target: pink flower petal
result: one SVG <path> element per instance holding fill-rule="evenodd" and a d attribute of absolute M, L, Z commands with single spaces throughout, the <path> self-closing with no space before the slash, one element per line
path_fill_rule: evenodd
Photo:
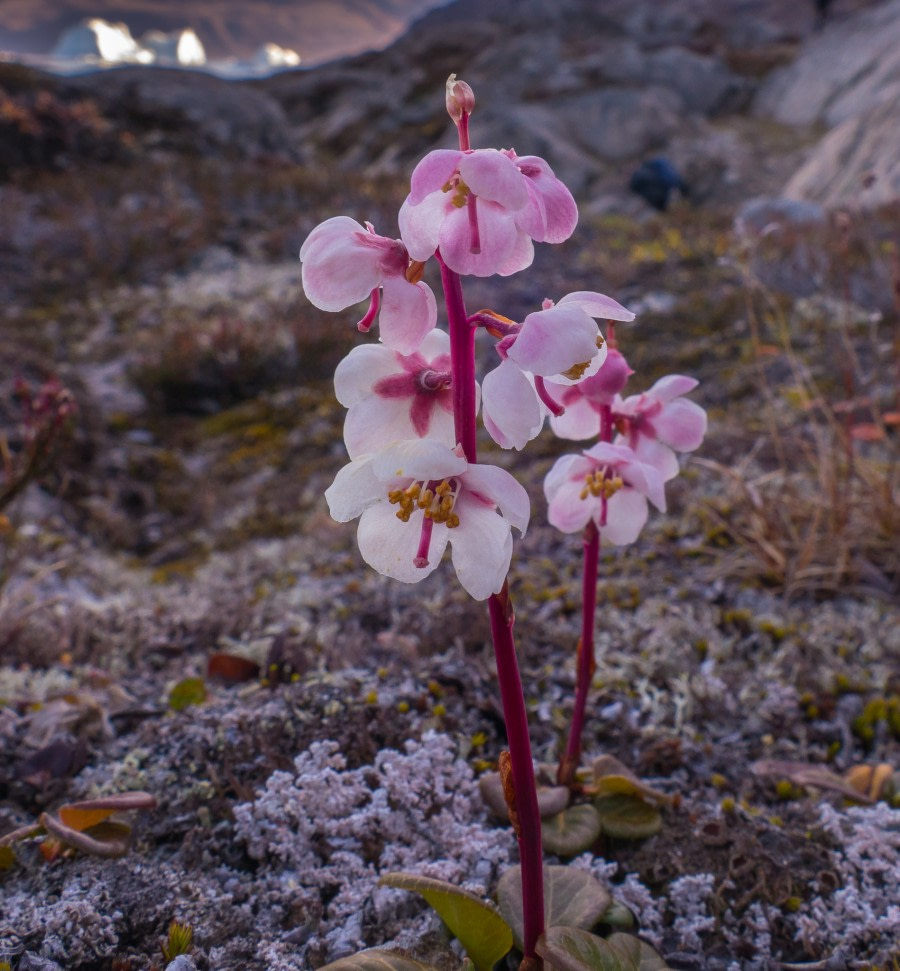
<path fill-rule="evenodd" d="M 434 328 L 437 318 L 436 301 L 430 288 L 425 283 L 411 284 L 402 276 L 385 278 L 383 282 L 383 298 L 379 316 L 379 334 L 384 344 L 402 354 L 409 355 L 418 349 L 427 333 Z"/>
<path fill-rule="evenodd" d="M 328 223 L 339 221 L 337 225 L 328 226 L 324 224 L 312 233 L 303 246 L 302 283 L 306 296 L 317 309 L 333 312 L 342 310 L 369 297 L 371 291 L 380 285 L 382 277 L 381 262 L 382 253 L 377 248 L 361 244 L 356 234 L 365 231 L 347 217 L 336 217 Z"/>
<path fill-rule="evenodd" d="M 525 206 L 529 198 L 525 180 L 514 162 L 503 153 L 493 149 L 484 149 L 463 155 L 458 165 L 460 176 L 473 193 L 481 200 L 488 200 L 499 204 L 508 210 L 515 211 Z"/>
<path fill-rule="evenodd" d="M 433 256 L 438 246 L 441 228 L 449 208 L 453 208 L 446 194 L 438 191 L 428 196 L 420 203 L 414 206 L 406 199 L 399 210 L 398 219 L 401 237 L 412 259 L 424 262 Z"/>
<path fill-rule="evenodd" d="M 523 322 L 522 328 L 508 352 L 508 357 L 524 370 L 543 376 L 554 376 L 578 364 L 591 361 L 599 352 L 596 341 L 599 332 L 596 323 L 579 308 L 558 306 L 528 314 Z"/>
<path fill-rule="evenodd" d="M 699 382 L 693 378 L 681 375 L 667 375 L 660 379 L 646 392 L 647 396 L 666 402 L 670 401 L 674 398 L 688 393 L 698 386 Z"/>
<path fill-rule="evenodd" d="M 449 268 L 462 275 L 489 276 L 504 270 L 508 274 L 511 254 L 519 251 L 518 240 L 520 233 L 510 213 L 498 204 L 485 200 L 478 200 L 477 208 L 480 243 L 480 252 L 472 253 L 472 232 L 469 220 L 468 207 L 457 209 L 451 206 L 444 219 L 440 230 L 439 245 L 441 257 Z"/>
<path fill-rule="evenodd" d="M 665 405 L 653 419 L 653 427 L 660 441 L 679 451 L 692 451 L 701 445 L 707 426 L 707 416 L 705 410 L 694 402 L 679 397 Z"/>
<path fill-rule="evenodd" d="M 531 201 L 516 217 L 519 224 L 536 242 L 561 243 L 570 237 L 578 221 L 577 205 L 568 189 L 553 173 L 549 165 L 543 159 L 533 156 L 527 156 L 516 159 L 516 165 L 525 177 Z"/>
<path fill-rule="evenodd" d="M 556 528 L 565 533 L 572 533 L 582 530 L 599 508 L 599 501 L 590 495 L 584 500 L 580 496 L 584 483 L 583 479 L 578 481 L 566 480 L 554 492 L 548 503 L 548 521 Z"/>
<path fill-rule="evenodd" d="M 441 149 L 430 152 L 422 158 L 413 171 L 411 178 L 411 190 L 407 201 L 413 206 L 418 206 L 427 196 L 443 187 L 453 176 L 463 155 L 462 151 Z"/>
<path fill-rule="evenodd" d="M 637 436 L 637 440 L 632 447 L 636 456 L 642 464 L 651 466 L 658 471 L 664 482 L 669 481 L 678 475 L 680 471 L 678 459 L 675 453 L 670 447 L 655 439 L 642 435 Z"/>
<path fill-rule="evenodd" d="M 612 298 L 600 293 L 589 291 L 578 291 L 566 295 L 557 302 L 557 306 L 566 306 L 577 307 L 590 316 L 595 318 L 629 322 L 635 318 L 635 314 L 625 308 Z"/>
<path fill-rule="evenodd" d="M 570 403 L 565 403 L 565 413 L 560 417 L 550 416 L 550 424 L 554 434 L 561 438 L 572 440 L 596 439 L 599 435 L 601 430 L 600 412 L 586 399 L 582 397 L 576 399 Z M 560 397 L 551 388 L 551 392 L 556 398 Z"/>
<path fill-rule="evenodd" d="M 626 487 L 611 496 L 607 506 L 607 524 L 600 528 L 601 543 L 610 543 L 614 545 L 626 545 L 636 541 L 648 518 L 648 507 L 646 498 L 636 490 Z"/>

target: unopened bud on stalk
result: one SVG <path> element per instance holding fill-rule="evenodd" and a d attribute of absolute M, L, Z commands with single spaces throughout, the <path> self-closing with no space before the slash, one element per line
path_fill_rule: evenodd
<path fill-rule="evenodd" d="M 470 151 L 470 146 L 468 126 L 469 118 L 474 108 L 474 94 L 470 86 L 465 82 L 457 80 L 456 75 L 451 73 L 446 84 L 446 105 L 449 115 L 457 127 L 460 149 L 465 152 Z"/>
<path fill-rule="evenodd" d="M 470 86 L 465 82 L 457 79 L 456 74 L 451 74 L 448 78 L 446 84 L 446 104 L 448 112 L 453 121 L 458 125 L 464 116 L 471 115 L 475 103 L 474 94 Z"/>

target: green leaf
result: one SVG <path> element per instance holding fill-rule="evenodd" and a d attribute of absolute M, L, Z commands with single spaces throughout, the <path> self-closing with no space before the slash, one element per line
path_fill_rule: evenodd
<path fill-rule="evenodd" d="M 633 935 L 618 933 L 604 939 L 578 928 L 557 926 L 549 928 L 536 945 L 537 953 L 558 971 L 669 971 L 668 966 L 654 949 Z"/>
<path fill-rule="evenodd" d="M 544 873 L 545 926 L 565 925 L 581 928 L 589 928 L 594 926 L 613 901 L 609 893 L 594 877 L 584 871 L 564 866 L 545 866 Z M 517 865 L 505 871 L 498 884 L 497 894 L 500 911 L 512 930 L 516 946 L 521 950 L 523 946 L 523 903 L 521 881 L 521 867 Z"/>
<path fill-rule="evenodd" d="M 543 821 L 542 826 L 542 841 L 544 850 L 559 856 L 573 856 L 591 847 L 601 834 L 601 823 L 597 812 L 591 804 L 580 804 L 569 808 Z"/>
<path fill-rule="evenodd" d="M 169 694 L 168 703 L 169 708 L 175 711 L 181 711 L 190 706 L 202 704 L 206 699 L 207 695 L 205 683 L 201 677 L 191 677 L 182 680 L 175 685 Z"/>
<path fill-rule="evenodd" d="M 660 831 L 662 824 L 662 818 L 659 810 L 635 796 L 624 794 L 617 794 L 599 798 L 594 801 L 594 806 L 599 816 L 603 832 L 612 837 L 623 839 L 643 839 L 654 835 Z"/>
<path fill-rule="evenodd" d="M 617 951 L 639 971 L 669 971 L 668 967 L 662 957 L 648 944 L 633 935 L 619 932 L 612 935 L 606 939 L 608 945 Z"/>
<path fill-rule="evenodd" d="M 623 794 L 638 796 L 656 805 L 670 805 L 674 802 L 671 796 L 654 789 L 636 777 L 626 766 L 613 756 L 603 755 L 594 760 L 592 769 L 594 781 L 592 788 L 596 796 Z"/>
<path fill-rule="evenodd" d="M 378 884 L 419 893 L 436 911 L 454 936 L 459 940 L 478 971 L 489 971 L 512 948 L 513 936 L 511 929 L 494 907 L 473 894 L 446 882 L 430 878 L 402 873 L 388 873 L 381 877 Z"/>
<path fill-rule="evenodd" d="M 433 967 L 405 957 L 397 952 L 374 948 L 340 959 L 321 968 L 320 971 L 438 971 Z"/>
<path fill-rule="evenodd" d="M 600 919 L 599 923 L 612 927 L 627 928 L 635 927 L 636 921 L 634 914 L 626 905 L 619 901 L 614 899 L 607 910 L 603 914 Z"/>
<path fill-rule="evenodd" d="M 0 870 L 8 869 L 15 865 L 16 861 L 16 857 L 14 851 L 8 846 L 0 846 Z"/>
<path fill-rule="evenodd" d="M 629 960 L 605 940 L 582 929 L 565 926 L 551 926 L 539 939 L 536 946 L 537 953 L 557 971 L 638 971 L 638 966 Z"/>

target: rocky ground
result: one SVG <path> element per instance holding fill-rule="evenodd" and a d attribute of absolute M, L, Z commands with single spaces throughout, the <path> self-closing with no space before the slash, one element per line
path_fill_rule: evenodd
<path fill-rule="evenodd" d="M 793 108 L 777 89 L 839 39 L 896 28 L 895 3 L 834 5 L 833 21 L 816 33 L 811 10 L 758 2 L 739 17 L 702 16 L 686 1 L 667 14 L 610 4 L 601 33 L 588 4 L 560 5 L 560 22 L 539 36 L 527 29 L 527 3 L 500 28 L 460 1 L 384 53 L 246 86 L 127 70 L 65 84 L 7 65 L 0 74 L 0 360 L 1 487 L 21 476 L 29 445 L 18 378 L 34 389 L 55 375 L 76 403 L 30 483 L 0 510 L 0 835 L 68 802 L 136 789 L 152 793 L 158 807 L 133 814 L 134 844 L 122 859 L 50 851 L 32 839 L 1 858 L 0 960 L 20 969 L 165 967 L 159 948 L 173 919 L 193 928 L 192 966 L 221 970 L 314 968 L 360 947 L 389 942 L 444 968 L 459 965 L 437 923 L 411 895 L 374 887 L 382 871 L 412 868 L 490 893 L 515 853 L 513 838 L 483 810 L 475 779 L 493 766 L 505 741 L 485 611 L 457 590 L 446 570 L 409 589 L 363 569 L 350 527 L 331 523 L 321 495 L 344 460 L 330 374 L 357 338 L 353 313 L 325 316 L 304 301 L 295 253 L 317 221 L 344 212 L 391 233 L 411 160 L 444 139 L 442 80 L 456 69 L 476 86 L 475 141 L 542 153 L 575 185 L 583 218 L 569 243 L 539 251 L 534 270 L 506 281 L 473 281 L 466 300 L 516 318 L 550 295 L 600 288 L 639 313 L 620 337 L 641 388 L 673 370 L 701 379 L 694 397 L 710 411 L 710 435 L 670 490 L 670 513 L 655 518 L 634 548 L 604 554 L 585 757 L 609 752 L 674 800 L 657 835 L 642 841 L 604 838 L 569 864 L 590 870 L 636 915 L 640 932 L 676 968 L 888 967 L 900 957 L 900 823 L 889 785 L 873 803 L 846 801 L 846 773 L 882 764 L 900 770 L 896 434 L 897 238 L 889 153 L 873 184 L 799 179 L 826 147 L 846 172 L 832 129 L 852 117 L 826 114 L 863 75 L 848 69 L 801 119 L 772 116 Z M 563 447 L 545 435 L 521 454 L 482 449 L 521 478 L 533 495 L 533 523 L 515 553 L 511 585 L 536 757 L 555 761 L 571 708 L 580 596 L 580 543 L 547 527 L 539 481 Z M 632 166 L 663 148 L 689 177 L 693 196 L 659 215 L 624 190 Z M 880 161 L 877 99 L 867 148 Z M 888 93 L 894 81 L 886 54 L 877 80 Z M 777 200 L 789 182 L 808 203 Z"/>

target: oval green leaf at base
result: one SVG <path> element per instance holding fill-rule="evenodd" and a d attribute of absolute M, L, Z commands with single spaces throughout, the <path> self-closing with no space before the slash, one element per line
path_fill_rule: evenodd
<path fill-rule="evenodd" d="M 599 816 L 603 832 L 615 838 L 626 839 L 645 839 L 661 831 L 662 818 L 659 810 L 633 795 L 617 794 L 596 799 L 593 804 Z"/>
<path fill-rule="evenodd" d="M 509 926 L 493 906 L 471 893 L 446 882 L 426 877 L 401 873 L 387 873 L 380 878 L 379 885 L 415 892 L 422 896 L 438 914 L 451 932 L 460 942 L 478 971 L 489 971 L 512 947 L 513 935 Z"/>
<path fill-rule="evenodd" d="M 544 820 L 542 824 L 542 843 L 545 851 L 560 856 L 574 856 L 590 848 L 601 834 L 601 822 L 596 810 L 589 804 L 580 804 L 569 808 Z"/>
<path fill-rule="evenodd" d="M 619 933 L 606 940 L 579 928 L 563 926 L 550 927 L 537 943 L 536 950 L 557 971 L 668 971 L 665 963 L 651 947 L 633 936 Z"/>
<path fill-rule="evenodd" d="M 375 948 L 342 958 L 321 968 L 320 971 L 437 971 L 434 967 L 405 957 L 396 952 Z"/>
<path fill-rule="evenodd" d="M 584 871 L 564 866 L 544 866 L 544 880 L 545 926 L 565 925 L 582 928 L 593 927 L 611 904 L 612 899 L 608 891 L 592 876 Z M 523 946 L 523 902 L 521 882 L 521 867 L 517 865 L 505 871 L 499 881 L 497 891 L 498 904 L 501 913 L 511 928 L 516 945 L 521 950 Z"/>

